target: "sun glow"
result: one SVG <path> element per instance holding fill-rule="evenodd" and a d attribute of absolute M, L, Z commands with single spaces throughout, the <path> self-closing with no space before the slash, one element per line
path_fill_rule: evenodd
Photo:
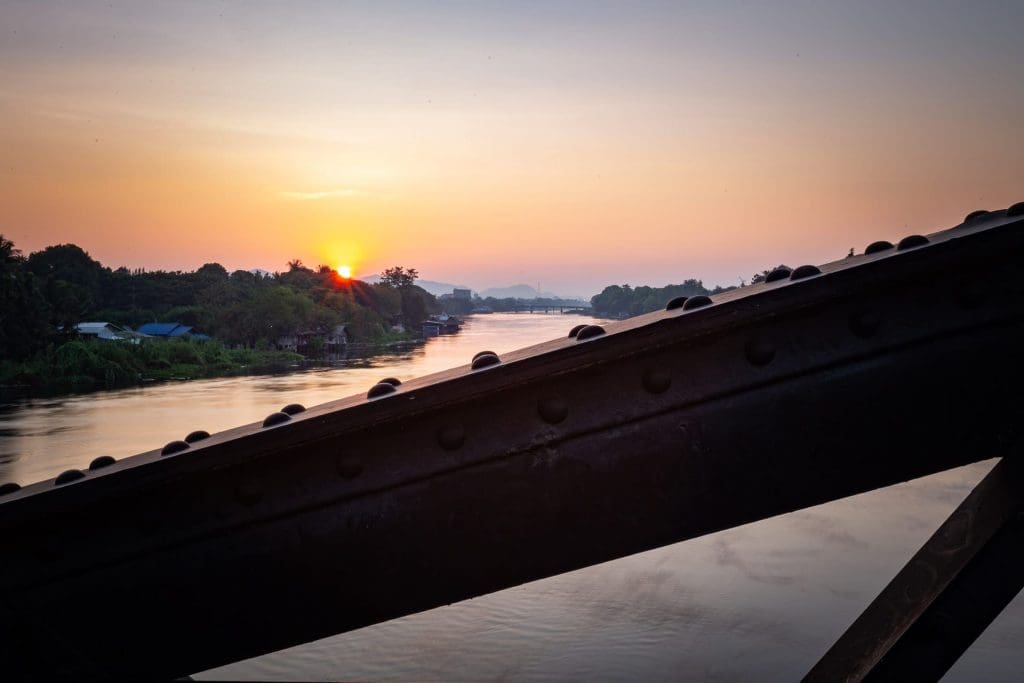
<path fill-rule="evenodd" d="M 335 270 L 339 276 L 345 279 L 350 279 L 352 276 L 352 268 L 347 265 L 338 265 Z"/>

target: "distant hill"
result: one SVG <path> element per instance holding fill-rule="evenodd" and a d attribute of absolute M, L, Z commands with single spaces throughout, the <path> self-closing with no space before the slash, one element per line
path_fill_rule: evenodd
<path fill-rule="evenodd" d="M 479 297 L 484 298 L 491 297 L 500 299 L 505 298 L 533 299 L 538 298 L 547 298 L 556 299 L 561 298 L 556 294 L 551 292 L 539 291 L 534 287 L 524 284 L 518 284 L 507 287 L 503 287 L 489 288 L 479 292 Z"/>
<path fill-rule="evenodd" d="M 454 288 L 465 289 L 471 288 L 461 285 L 418 279 L 414 283 L 434 296 L 439 296 L 443 294 L 451 294 Z M 381 279 L 379 275 L 372 275 L 365 277 L 359 277 L 358 279 L 371 284 L 378 283 Z"/>

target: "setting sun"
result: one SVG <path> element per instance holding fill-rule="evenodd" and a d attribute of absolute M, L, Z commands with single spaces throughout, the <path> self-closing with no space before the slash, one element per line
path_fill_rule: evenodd
<path fill-rule="evenodd" d="M 341 265 L 336 267 L 336 271 L 341 278 L 350 279 L 352 276 L 352 270 L 350 266 L 345 265 Z"/>

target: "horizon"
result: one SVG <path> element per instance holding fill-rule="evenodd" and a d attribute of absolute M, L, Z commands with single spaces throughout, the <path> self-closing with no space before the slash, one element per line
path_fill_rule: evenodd
<path fill-rule="evenodd" d="M 189 271 L 211 261 L 233 269 L 281 270 L 287 260 L 350 266 L 358 278 L 400 262 L 432 280 L 463 283 L 476 290 L 522 282 L 567 296 L 595 292 L 610 284 L 661 285 L 692 278 L 726 287 L 776 264 L 824 263 L 878 240 L 936 231 L 957 224 L 970 210 L 1005 207 L 1019 200 L 1024 181 L 1024 47 L 1015 29 L 1024 23 L 1024 6 L 987 1 L 962 8 L 919 2 L 893 7 L 881 2 L 827 5 L 801 1 L 749 7 L 706 2 L 618 6 L 608 3 L 391 5 L 308 2 L 285 7 L 259 2 L 238 6 L 154 2 L 53 4 L 9 0 L 0 4 L 1 114 L 4 118 L 0 230 L 26 254 L 56 243 L 76 243 L 105 265 Z"/>

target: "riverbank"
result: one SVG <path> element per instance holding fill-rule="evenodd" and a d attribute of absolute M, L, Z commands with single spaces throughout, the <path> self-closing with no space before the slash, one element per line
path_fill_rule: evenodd
<path fill-rule="evenodd" d="M 53 396 L 144 385 L 156 382 L 295 372 L 313 367 L 336 365 L 341 359 L 310 359 L 296 353 L 261 349 L 230 349 L 215 340 L 178 339 L 133 344 L 100 340 L 74 340 L 49 349 L 28 360 L 19 362 L 0 360 L 0 392 L 20 394 L 25 393 Z M 415 346 L 423 341 L 392 335 L 376 343 L 353 344 L 344 358 L 359 358 Z"/>

